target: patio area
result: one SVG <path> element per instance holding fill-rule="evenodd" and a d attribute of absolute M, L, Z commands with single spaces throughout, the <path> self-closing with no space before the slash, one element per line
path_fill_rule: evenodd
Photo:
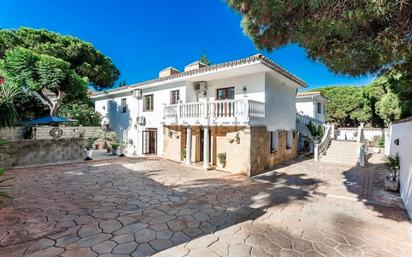
<path fill-rule="evenodd" d="M 316 162 L 306 159 L 289 162 L 273 171 L 251 178 L 214 171 L 206 172 L 161 159 L 120 158 L 82 163 L 14 170 L 7 174 L 16 177 L 12 181 L 14 199 L 3 204 L 0 210 L 0 257 L 27 256 L 77 256 L 170 256 L 349 256 L 412 256 L 412 226 L 398 195 L 382 191 L 382 180 L 386 169 L 381 163 L 380 156 L 373 156 L 370 165 L 365 169 L 354 167 Z"/>

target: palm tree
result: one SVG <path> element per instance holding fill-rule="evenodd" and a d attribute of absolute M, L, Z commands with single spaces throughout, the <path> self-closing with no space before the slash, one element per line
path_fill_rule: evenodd
<path fill-rule="evenodd" d="M 17 110 L 15 104 L 21 96 L 21 90 L 19 86 L 13 83 L 6 82 L 0 84 L 0 128 L 7 127 L 11 127 L 15 125 L 18 117 Z"/>

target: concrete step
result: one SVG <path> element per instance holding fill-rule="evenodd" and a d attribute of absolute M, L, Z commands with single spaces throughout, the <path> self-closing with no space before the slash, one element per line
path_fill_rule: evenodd
<path fill-rule="evenodd" d="M 350 165 L 357 166 L 358 164 L 358 162 L 357 161 L 337 160 L 331 160 L 322 158 L 318 159 L 322 162 L 329 163 L 342 164 L 346 165 Z"/>

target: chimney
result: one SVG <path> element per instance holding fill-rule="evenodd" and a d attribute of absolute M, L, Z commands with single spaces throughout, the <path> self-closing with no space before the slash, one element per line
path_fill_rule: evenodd
<path fill-rule="evenodd" d="M 173 67 L 168 67 L 164 69 L 159 72 L 159 78 L 170 76 L 176 74 L 180 73 L 178 72 L 180 71 Z"/>
<path fill-rule="evenodd" d="M 199 61 L 194 61 L 196 62 L 191 63 L 186 66 L 185 67 L 184 72 L 193 71 L 191 70 L 196 70 L 206 67 L 207 65 Z"/>

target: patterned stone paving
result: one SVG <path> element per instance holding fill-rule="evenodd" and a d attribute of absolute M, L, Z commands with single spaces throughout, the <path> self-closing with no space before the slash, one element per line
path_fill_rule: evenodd
<path fill-rule="evenodd" d="M 251 179 L 243 176 L 212 171 L 206 172 L 186 167 L 166 160 L 124 159 L 88 163 L 61 165 L 12 171 L 14 188 L 14 200 L 2 204 L 0 211 L 0 257 L 27 256 L 45 257 L 52 256 L 75 257 L 100 256 L 206 256 L 306 256 L 412 256 L 412 226 L 397 195 L 383 192 L 379 183 L 385 171 L 379 160 L 370 164 L 367 170 L 303 160 L 290 162 L 276 170 Z"/>

